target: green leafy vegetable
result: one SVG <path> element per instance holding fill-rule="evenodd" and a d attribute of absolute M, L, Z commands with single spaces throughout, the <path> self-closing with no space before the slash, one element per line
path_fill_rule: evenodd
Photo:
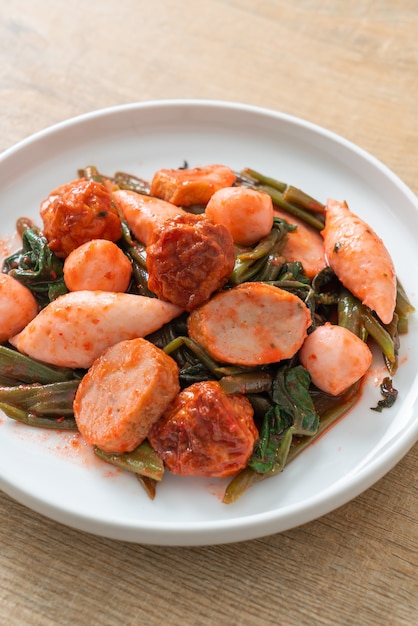
<path fill-rule="evenodd" d="M 293 434 L 293 427 L 291 421 L 284 411 L 282 414 L 278 405 L 268 410 L 264 418 L 260 433 L 259 439 L 255 446 L 253 454 L 248 462 L 248 466 L 258 473 L 268 473 L 278 467 L 283 470 L 285 464 L 291 441 Z"/>
<path fill-rule="evenodd" d="M 398 391 L 393 387 L 392 381 L 389 377 L 385 377 L 380 385 L 380 389 L 383 399 L 379 400 L 376 407 L 371 407 L 373 411 L 381 412 L 385 408 L 389 408 L 393 406 L 396 400 L 398 395 Z"/>
<path fill-rule="evenodd" d="M 319 416 L 316 411 L 309 392 L 310 382 L 310 376 L 307 370 L 300 365 L 295 367 L 284 366 L 279 369 L 272 383 L 272 399 L 275 405 L 266 412 L 260 431 L 260 436 L 248 465 L 258 473 L 269 473 L 273 471 L 280 471 L 285 467 L 293 436 L 313 435 L 317 432 L 319 424 Z"/>
<path fill-rule="evenodd" d="M 22 249 L 5 259 L 2 271 L 9 274 L 31 290 L 38 303 L 43 307 L 60 295 L 67 292 L 63 276 L 63 261 L 52 252 L 44 235 L 34 228 L 26 228 L 22 235 Z"/>
<path fill-rule="evenodd" d="M 310 383 L 310 373 L 303 367 L 299 365 L 293 368 L 285 367 L 279 368 L 278 372 L 273 382 L 272 397 L 273 401 L 287 414 L 292 421 L 295 435 L 310 435 L 315 434 L 319 424 L 319 416 L 316 411 L 309 391 Z"/>

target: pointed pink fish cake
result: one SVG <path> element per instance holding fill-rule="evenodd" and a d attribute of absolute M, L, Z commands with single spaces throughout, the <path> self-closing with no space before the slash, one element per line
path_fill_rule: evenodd
<path fill-rule="evenodd" d="M 384 324 L 389 324 L 393 318 L 396 302 L 396 294 L 397 290 L 395 269 L 391 257 L 382 240 L 367 223 L 350 211 L 347 205 L 334 200 L 328 200 L 326 208 L 326 218 L 325 227 L 321 233 L 324 239 L 325 253 L 328 263 L 344 286 L 352 292 L 365 305 L 375 312 Z"/>
<path fill-rule="evenodd" d="M 35 359 L 54 365 L 76 368 L 89 368 L 95 359 L 100 356 L 105 349 L 121 341 L 145 336 L 153 332 L 182 313 L 181 307 L 157 299 L 133 294 L 98 291 L 77 291 L 62 295 L 45 307 L 21 332 L 10 339 L 10 343 L 23 353 Z"/>

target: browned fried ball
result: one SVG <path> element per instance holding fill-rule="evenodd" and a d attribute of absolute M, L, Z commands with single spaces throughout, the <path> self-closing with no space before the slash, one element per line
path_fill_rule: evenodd
<path fill-rule="evenodd" d="M 74 249 L 92 239 L 105 239 L 115 242 L 120 238 L 122 233 L 120 220 L 117 209 L 112 200 L 111 193 L 102 183 L 81 178 L 56 188 L 41 204 L 40 213 L 43 223 L 43 232 L 52 251 L 59 257 L 64 258 Z"/>
<path fill-rule="evenodd" d="M 174 474 L 209 477 L 225 477 L 233 475 L 245 467 L 253 451 L 254 445 L 258 438 L 258 432 L 253 420 L 253 407 L 244 395 L 227 395 L 217 381 L 204 381 L 195 383 L 180 392 L 163 416 L 152 428 L 148 435 L 150 443 L 170 471 Z"/>
<path fill-rule="evenodd" d="M 228 230 L 223 226 L 211 223 L 206 217 L 192 214 L 185 214 L 165 221 L 163 226 L 152 237 L 147 248 L 147 267 L 149 275 L 148 287 L 160 298 L 171 302 L 190 312 L 205 302 L 226 283 L 234 267 L 235 255 L 233 240 Z"/>

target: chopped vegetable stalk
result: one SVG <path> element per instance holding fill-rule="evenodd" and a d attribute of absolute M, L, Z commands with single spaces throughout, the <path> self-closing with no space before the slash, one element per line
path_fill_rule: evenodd
<path fill-rule="evenodd" d="M 222 501 L 225 504 L 231 504 L 235 502 L 252 486 L 258 482 L 272 475 L 258 473 L 251 467 L 247 466 L 232 479 L 227 486 Z"/>
<path fill-rule="evenodd" d="M 17 385 L 23 383 L 34 383 L 45 384 L 65 381 L 74 379 L 76 375 L 73 369 L 54 366 L 50 366 L 35 360 L 8 347 L 0 345 L 0 385 L 8 386 Z"/>
<path fill-rule="evenodd" d="M 252 280 L 256 280 L 257 274 L 262 271 L 267 261 L 263 258 L 257 260 L 251 259 L 242 260 L 238 257 L 235 263 L 234 269 L 229 279 L 232 284 L 237 285 Z"/>
<path fill-rule="evenodd" d="M 322 230 L 324 226 L 324 220 L 322 215 L 316 217 L 315 213 L 323 214 L 324 210 L 323 205 L 309 196 L 292 187 L 285 198 L 285 194 L 289 187 L 287 184 L 278 181 L 273 178 L 267 177 L 252 169 L 246 168 L 241 172 L 241 176 L 246 179 L 247 184 L 253 179 L 255 188 L 269 194 L 274 204 L 283 209 L 291 215 L 297 217 L 318 230 Z M 294 201 L 296 196 L 297 202 Z"/>
<path fill-rule="evenodd" d="M 286 232 L 283 228 L 280 232 L 280 230 L 274 227 L 270 232 L 271 233 L 259 241 L 259 242 L 255 247 L 246 249 L 238 254 L 237 256 L 241 261 L 250 260 L 255 261 L 267 256 L 280 240 L 285 236 Z"/>
<path fill-rule="evenodd" d="M 396 369 L 397 365 L 397 352 L 394 340 L 389 333 L 373 314 L 371 310 L 363 306 L 363 314 L 362 312 L 364 326 L 366 330 L 373 338 L 379 346 L 387 359 L 391 367 Z"/>
<path fill-rule="evenodd" d="M 141 267 L 146 270 L 146 246 L 138 242 L 132 242 L 128 247 L 126 251 L 132 259 L 134 261 Z"/>
<path fill-rule="evenodd" d="M 413 313 L 415 309 L 408 297 L 399 279 L 397 279 L 397 291 L 396 306 L 395 310 L 398 316 L 398 334 L 405 334 L 408 330 L 408 321 L 409 315 Z"/>
<path fill-rule="evenodd" d="M 288 237 L 287 233 L 292 227 L 288 227 L 281 221 L 275 221 L 272 229 L 269 235 L 262 239 L 255 247 L 239 250 L 236 256 L 235 266 L 229 280 L 231 283 L 236 285 L 251 280 L 260 279 L 261 274 L 267 279 L 272 271 L 277 274 L 283 264 L 283 260 L 281 256 L 281 252 L 286 243 Z"/>
<path fill-rule="evenodd" d="M 105 177 L 101 174 L 99 172 L 96 166 L 92 165 L 88 165 L 83 169 L 79 169 L 78 172 L 78 176 L 81 178 L 87 178 L 88 180 L 92 180 L 103 184 L 104 183 L 104 179 Z"/>
<path fill-rule="evenodd" d="M 385 329 L 388 333 L 392 340 L 393 344 L 393 348 L 395 357 L 394 360 L 390 359 L 385 353 L 383 355 L 386 366 L 391 376 L 392 376 L 396 373 L 399 363 L 399 357 L 398 359 L 400 345 L 399 330 L 399 319 L 395 309 L 392 323 L 385 325 Z"/>
<path fill-rule="evenodd" d="M 279 256 L 273 253 L 267 256 L 266 260 L 259 273 L 256 279 L 262 282 L 272 282 L 277 281 L 281 273 L 286 262 L 284 257 Z"/>
<path fill-rule="evenodd" d="M 232 375 L 222 377 L 219 382 L 223 390 L 228 394 L 247 394 L 267 392 L 271 390 L 272 382 L 272 377 L 270 373 L 261 371 L 254 372 L 248 372 Z"/>
<path fill-rule="evenodd" d="M 398 363 L 397 314 L 392 325 L 383 325 L 368 307 L 364 305 L 353 295 L 347 290 L 343 289 L 340 296 L 338 307 L 338 324 L 347 328 L 363 340 L 364 342 L 370 334 L 382 350 L 388 368 L 392 375 L 396 371 Z"/>
<path fill-rule="evenodd" d="M 73 417 L 49 417 L 35 414 L 6 403 L 0 401 L 0 409 L 10 418 L 29 426 L 54 430 L 66 430 L 77 431 L 77 426 Z"/>
<path fill-rule="evenodd" d="M 313 198 L 307 194 L 303 191 L 289 184 L 284 191 L 283 196 L 285 201 L 291 204 L 295 204 L 308 211 L 311 211 L 315 213 L 324 213 L 325 209 L 324 205 Z"/>
<path fill-rule="evenodd" d="M 285 201 L 291 204 L 295 204 L 309 211 L 316 213 L 324 213 L 325 208 L 324 205 L 303 191 L 291 185 L 289 185 L 274 178 L 266 176 L 250 168 L 245 168 L 240 174 L 240 175 L 254 180 L 261 184 L 266 185 L 281 192 Z"/>
<path fill-rule="evenodd" d="M 364 325 L 362 316 L 363 306 L 360 301 L 356 298 L 347 289 L 342 289 L 338 301 L 338 323 L 339 325 L 348 329 L 365 342 L 367 338 L 367 332 Z"/>
<path fill-rule="evenodd" d="M 164 464 L 146 439 L 133 451 L 120 454 L 104 452 L 96 446 L 93 448 L 96 455 L 103 460 L 122 469 L 138 474 L 157 481 L 161 481 L 164 473 Z"/>
<path fill-rule="evenodd" d="M 151 500 L 155 500 L 156 491 L 156 487 L 159 481 L 158 481 L 153 478 L 136 473 L 135 475 L 139 483 L 140 482 L 148 496 Z"/>
<path fill-rule="evenodd" d="M 116 172 L 113 178 L 116 185 L 121 189 L 131 190 L 141 194 L 149 195 L 150 191 L 150 183 L 136 176 L 127 173 L 121 172 Z"/>
<path fill-rule="evenodd" d="M 0 387 L 0 402 L 12 406 L 29 413 L 47 417 L 52 417 L 73 416 L 73 400 L 80 381 L 78 380 L 69 380 L 69 381 L 50 383 L 45 385 L 35 384 L 20 385 L 9 387 Z"/>
<path fill-rule="evenodd" d="M 277 190 L 283 193 L 286 189 L 287 185 L 285 182 L 278 181 L 276 178 L 266 176 L 259 172 L 251 168 L 245 168 L 238 174 L 242 177 L 248 182 L 248 178 L 252 182 L 257 182 L 263 184 L 268 185 Z"/>
<path fill-rule="evenodd" d="M 128 235 L 124 235 L 124 222 L 122 221 L 123 238 L 122 247 L 131 263 L 132 269 L 133 280 L 135 284 L 135 289 L 128 289 L 129 292 L 137 292 L 141 295 L 149 297 L 157 297 L 149 288 L 148 283 L 149 276 L 146 264 L 146 246 L 133 240 L 128 229 Z"/>
<path fill-rule="evenodd" d="M 269 194 L 274 204 L 284 210 L 291 215 L 300 219 L 307 224 L 319 230 L 324 229 L 324 221 L 320 219 L 314 214 L 308 211 L 288 202 L 284 199 L 283 194 L 275 189 L 266 185 L 261 185 L 256 188 Z"/>
<path fill-rule="evenodd" d="M 165 346 L 164 351 L 165 353 L 170 355 L 184 345 L 194 353 L 201 362 L 208 370 L 210 372 L 219 378 L 223 376 L 236 374 L 242 372 L 242 368 L 231 366 L 222 366 L 211 358 L 197 343 L 187 336 L 180 336 L 172 340 L 169 344 Z"/>

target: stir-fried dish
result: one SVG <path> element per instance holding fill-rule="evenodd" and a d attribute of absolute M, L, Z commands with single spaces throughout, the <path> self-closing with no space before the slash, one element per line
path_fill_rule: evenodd
<path fill-rule="evenodd" d="M 165 472 L 188 476 L 229 478 L 222 502 L 232 503 L 253 484 L 279 472 L 358 401 L 365 376 L 373 362 L 372 343 L 380 349 L 387 369 L 373 410 L 380 411 L 392 406 L 398 394 L 392 382 L 398 366 L 399 337 L 408 330 L 408 318 L 414 309 L 398 279 L 390 254 L 376 232 L 344 203 L 332 199 L 323 204 L 296 188 L 247 168 L 239 173 L 222 164 L 191 168 L 185 163 L 182 168 L 157 170 L 150 182 L 120 171 L 109 177 L 91 166 L 79 171 L 76 179 L 51 191 L 40 207 L 39 225 L 24 217 L 16 223 L 23 245 L 4 261 L 0 281 L 0 407 L 7 416 L 31 426 L 78 431 L 99 458 L 135 474 L 152 499 Z"/>

